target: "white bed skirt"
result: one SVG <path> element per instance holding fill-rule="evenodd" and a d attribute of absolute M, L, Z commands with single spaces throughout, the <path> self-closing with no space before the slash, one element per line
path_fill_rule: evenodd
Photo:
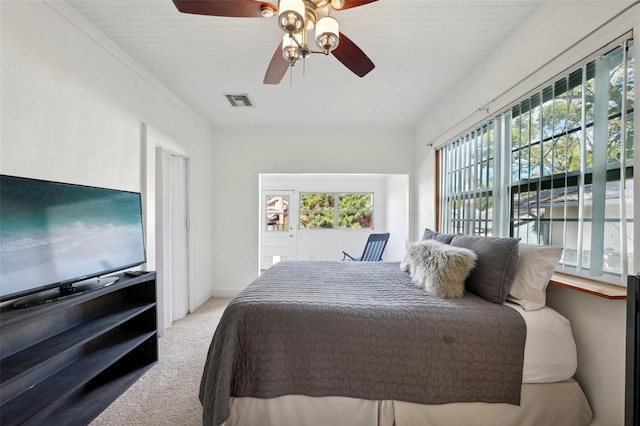
<path fill-rule="evenodd" d="M 522 384 L 521 405 L 477 403 L 454 403 L 438 405 L 425 405 L 396 401 L 373 401 L 342 397 L 311 397 L 300 395 L 292 395 L 269 399 L 245 398 L 231 398 L 230 403 L 231 414 L 224 426 L 337 426 L 341 425 L 358 426 L 415 426 L 436 425 L 477 426 L 548 425 L 581 426 L 588 425 L 592 418 L 592 412 L 588 402 L 577 382 L 571 379 L 560 382 L 540 384 Z"/>

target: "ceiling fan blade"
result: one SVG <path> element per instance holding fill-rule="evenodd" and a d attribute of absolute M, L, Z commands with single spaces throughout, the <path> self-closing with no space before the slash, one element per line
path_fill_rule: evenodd
<path fill-rule="evenodd" d="M 345 4 L 341 7 L 340 8 L 336 8 L 336 10 L 344 10 L 368 4 L 376 1 L 378 0 L 344 0 Z"/>
<path fill-rule="evenodd" d="M 336 49 L 331 52 L 344 66 L 360 77 L 363 77 L 376 67 L 369 58 L 360 48 L 341 32 L 339 34 L 339 43 Z"/>
<path fill-rule="evenodd" d="M 281 41 L 271 60 L 265 75 L 263 82 L 265 84 L 272 84 L 276 85 L 280 83 L 290 66 L 290 63 L 283 57 L 282 53 L 282 43 Z"/>
<path fill-rule="evenodd" d="M 185 13 L 214 16 L 233 17 L 262 17 L 261 10 L 264 7 L 269 7 L 274 10 L 274 6 L 270 3 L 251 0 L 173 0 L 175 6 L 180 12 Z"/>

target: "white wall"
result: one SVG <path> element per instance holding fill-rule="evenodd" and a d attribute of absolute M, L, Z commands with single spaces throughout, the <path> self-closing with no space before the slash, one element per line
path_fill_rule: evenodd
<path fill-rule="evenodd" d="M 384 260 L 401 261 L 404 257 L 408 244 L 413 240 L 409 232 L 410 226 L 410 219 L 409 215 L 410 209 L 409 184 L 407 175 L 391 175 L 386 177 L 386 201 L 385 206 L 387 210 L 386 217 L 387 218 L 386 229 L 391 235 L 387 246 L 385 252 Z"/>
<path fill-rule="evenodd" d="M 217 177 L 213 182 L 212 193 L 216 206 L 214 218 L 214 295 L 234 295 L 257 277 L 258 265 L 258 227 L 256 213 L 259 208 L 259 174 L 299 173 L 320 174 L 327 173 L 348 174 L 407 174 L 413 183 L 413 146 L 415 139 L 413 128 L 350 128 L 322 129 L 260 128 L 234 129 L 214 129 L 215 152 L 212 167 L 216 172 Z M 362 250 L 362 241 L 353 250 Z"/>
<path fill-rule="evenodd" d="M 194 296 L 201 303 L 211 295 L 212 270 L 210 260 L 212 227 L 211 223 L 212 205 L 209 189 L 213 180 L 213 172 L 209 164 L 212 156 L 210 127 L 123 54 L 63 3 L 52 5 L 39 1 L 4 1 L 0 2 L 1 28 L 1 111 L 0 172 L 6 174 L 136 191 L 144 190 L 143 143 L 142 123 L 147 123 L 173 140 L 192 158 L 191 168 L 192 224 L 197 230 L 192 241 Z"/>
<path fill-rule="evenodd" d="M 435 226 L 435 150 L 427 144 L 436 146 L 452 139 L 466 129 L 488 117 L 485 107 L 493 114 L 611 41 L 637 26 L 640 20 L 639 6 L 625 12 L 613 22 L 602 25 L 634 1 L 603 0 L 599 1 L 576 0 L 559 2 L 548 2 L 535 14 L 446 99 L 426 115 L 416 130 L 416 210 L 414 231 L 418 232 L 426 226 Z M 589 400 L 594 412 L 593 425 L 622 425 L 624 416 L 624 398 L 625 304 L 561 288 L 549 289 L 548 303 L 571 321 L 578 348 L 579 364 L 576 376 Z"/>
<path fill-rule="evenodd" d="M 577 347 L 578 367 L 575 377 L 584 390 L 594 412 L 593 425 L 624 425 L 624 413 L 625 391 L 624 384 L 625 372 L 626 302 L 622 300 L 609 300 L 557 286 L 549 286 L 546 304 L 564 315 L 570 320 Z"/>

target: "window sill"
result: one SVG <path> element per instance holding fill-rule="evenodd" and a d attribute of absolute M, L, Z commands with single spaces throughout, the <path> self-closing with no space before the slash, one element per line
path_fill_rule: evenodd
<path fill-rule="evenodd" d="M 586 278 L 578 277 L 556 272 L 551 278 L 550 283 L 551 284 L 590 294 L 607 299 L 614 300 L 626 300 L 626 295 L 627 291 L 625 287 L 590 280 Z"/>

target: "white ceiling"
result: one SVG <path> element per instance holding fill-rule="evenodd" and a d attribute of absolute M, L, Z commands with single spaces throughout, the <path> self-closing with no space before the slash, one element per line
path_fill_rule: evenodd
<path fill-rule="evenodd" d="M 217 17 L 183 14 L 177 11 L 171 0 L 66 0 L 70 5 L 213 126 L 220 127 L 281 125 L 287 123 L 305 126 L 328 124 L 334 126 L 412 126 L 464 79 L 542 4 L 545 0 L 383 0 L 332 14 L 340 22 L 340 30 L 362 49 L 377 67 L 363 78 L 357 77 L 332 56 L 314 55 L 303 64 L 297 64 L 278 86 L 262 84 L 266 69 L 283 35 L 275 19 Z M 254 106 L 249 108 L 230 106 L 224 94 L 248 94 Z"/>

